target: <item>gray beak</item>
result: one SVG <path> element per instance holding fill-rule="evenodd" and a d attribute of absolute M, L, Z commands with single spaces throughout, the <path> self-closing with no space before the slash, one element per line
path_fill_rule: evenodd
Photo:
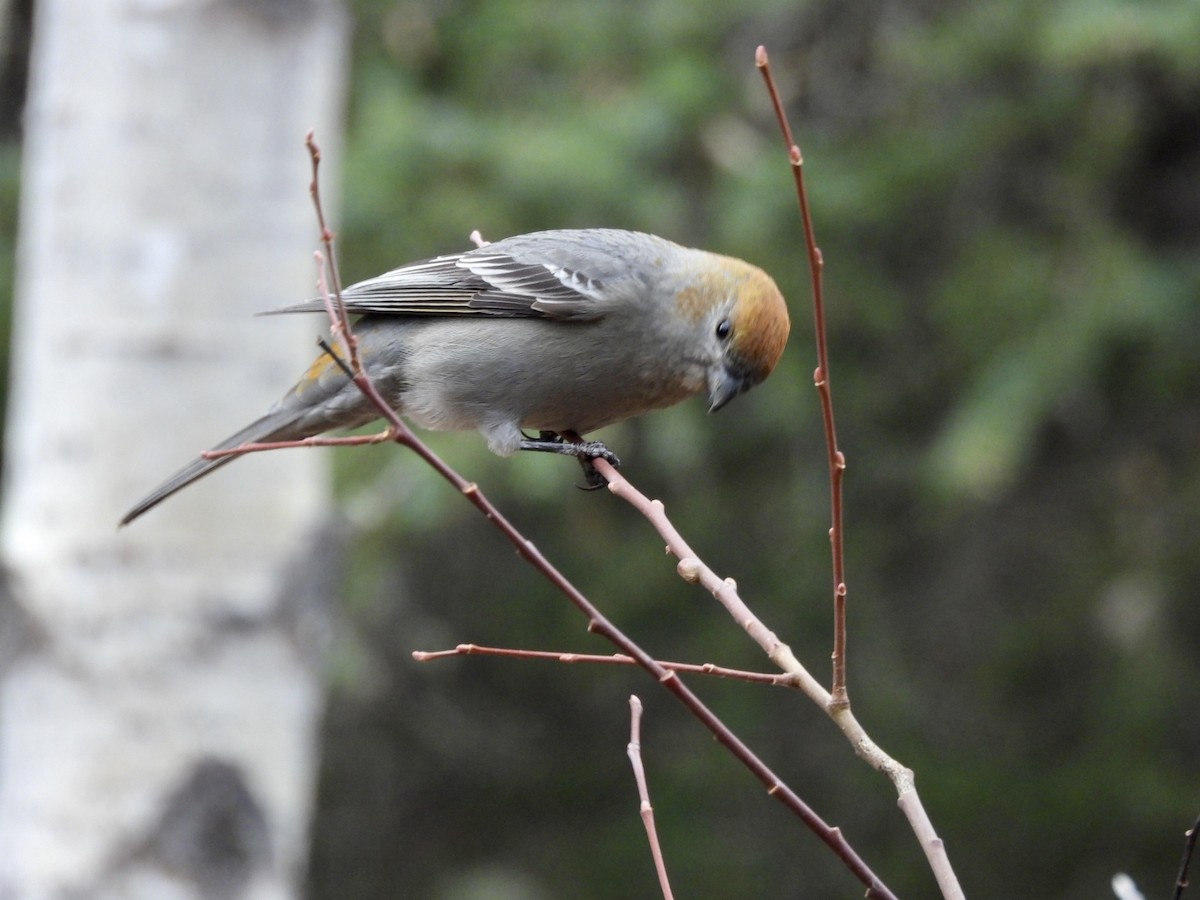
<path fill-rule="evenodd" d="M 726 369 L 722 369 L 721 374 L 710 379 L 709 392 L 709 398 L 710 402 L 709 413 L 713 413 L 721 409 L 735 397 L 750 386 L 745 379 L 731 373 Z"/>

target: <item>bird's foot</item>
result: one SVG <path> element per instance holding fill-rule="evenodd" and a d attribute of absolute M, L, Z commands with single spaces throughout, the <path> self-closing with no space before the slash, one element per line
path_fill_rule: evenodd
<path fill-rule="evenodd" d="M 586 484 L 580 487 L 586 490 L 595 490 L 606 486 L 608 482 L 595 467 L 593 460 L 602 458 L 616 468 L 620 466 L 620 459 L 600 441 L 570 441 L 565 439 L 559 433 L 542 431 L 537 438 L 524 438 L 520 444 L 520 449 L 525 450 L 556 453 L 571 456 L 578 460 L 583 470 Z"/>

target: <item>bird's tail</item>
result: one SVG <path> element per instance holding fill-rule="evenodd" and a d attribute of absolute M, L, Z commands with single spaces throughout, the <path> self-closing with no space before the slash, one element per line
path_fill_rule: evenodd
<path fill-rule="evenodd" d="M 278 409 L 268 413 L 211 449 L 216 450 L 228 450 L 250 443 L 293 440 L 308 436 L 309 432 L 296 427 L 304 415 L 303 410 L 291 409 Z M 236 458 L 236 456 L 224 456 L 211 459 L 199 457 L 170 477 L 128 511 L 119 522 L 120 526 L 126 525 L 180 490 Z"/>

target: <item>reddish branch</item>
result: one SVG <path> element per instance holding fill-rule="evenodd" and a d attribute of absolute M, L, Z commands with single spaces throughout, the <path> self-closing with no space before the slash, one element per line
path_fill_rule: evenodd
<path fill-rule="evenodd" d="M 843 484 L 846 460 L 838 445 L 832 397 L 823 290 L 823 257 L 816 244 L 804 178 L 802 152 L 795 141 L 772 75 L 765 46 L 756 49 L 756 64 L 764 79 L 789 155 L 803 224 L 812 285 L 815 336 L 818 362 L 813 378 L 819 394 L 825 433 L 831 492 L 831 527 L 830 532 L 833 566 L 834 638 L 832 688 L 827 710 L 859 755 L 888 776 L 898 790 L 898 803 L 919 840 L 944 897 L 953 900 L 964 896 L 942 841 L 938 836 L 920 800 L 912 771 L 889 756 L 867 734 L 852 714 L 846 684 L 846 603 L 847 591 L 844 565 Z"/>
<path fill-rule="evenodd" d="M 850 705 L 846 684 L 846 587 L 844 563 L 843 500 L 842 482 L 846 465 L 845 457 L 838 445 L 832 395 L 823 292 L 823 257 L 816 243 L 802 168 L 803 160 L 800 148 L 795 142 L 771 72 L 765 47 L 759 46 L 756 52 L 756 63 L 765 81 L 789 153 L 804 230 L 811 280 L 817 360 L 814 383 L 819 393 L 826 442 L 831 491 L 831 525 L 830 534 L 833 572 L 834 636 L 832 690 L 832 703 L 837 707 Z"/>

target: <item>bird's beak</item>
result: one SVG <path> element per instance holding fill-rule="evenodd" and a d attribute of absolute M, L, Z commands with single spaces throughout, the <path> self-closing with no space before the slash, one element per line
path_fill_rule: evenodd
<path fill-rule="evenodd" d="M 730 372 L 726 369 L 722 369 L 719 374 L 710 379 L 709 390 L 709 398 L 710 402 L 709 413 L 714 413 L 723 407 L 731 400 L 750 386 L 745 379 Z"/>

